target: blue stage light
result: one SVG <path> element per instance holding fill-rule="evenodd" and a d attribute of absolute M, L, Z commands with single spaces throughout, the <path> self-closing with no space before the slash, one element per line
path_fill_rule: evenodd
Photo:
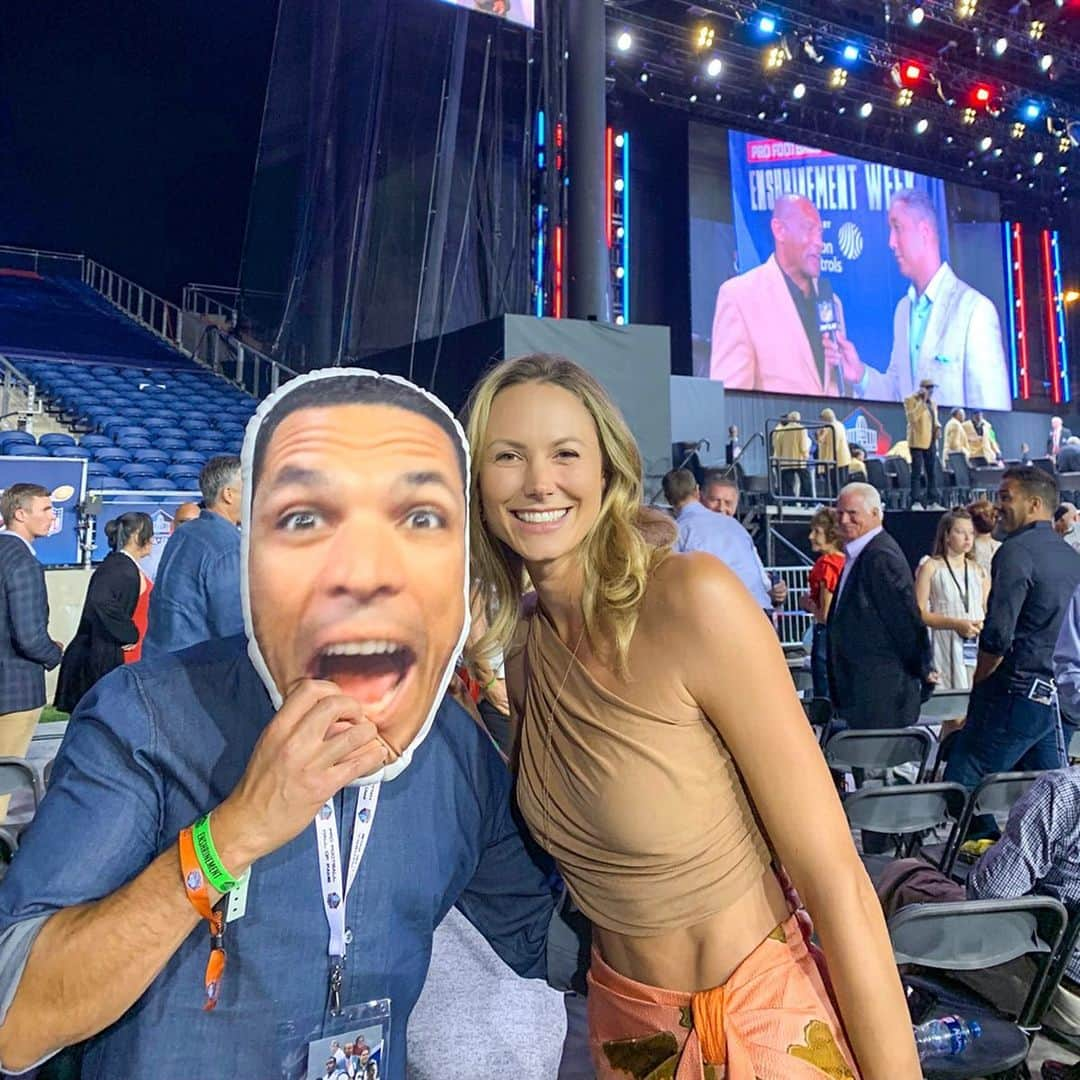
<path fill-rule="evenodd" d="M 777 28 L 777 22 L 774 16 L 766 14 L 761 14 L 757 21 L 757 31 L 762 35 L 768 36 L 774 34 Z"/>
<path fill-rule="evenodd" d="M 842 58 L 847 63 L 853 63 L 859 59 L 859 48 L 852 44 L 846 44 L 842 51 Z"/>
<path fill-rule="evenodd" d="M 1022 112 L 1026 121 L 1034 121 L 1038 119 L 1041 114 L 1041 106 L 1035 102 L 1028 102 L 1023 108 Z"/>

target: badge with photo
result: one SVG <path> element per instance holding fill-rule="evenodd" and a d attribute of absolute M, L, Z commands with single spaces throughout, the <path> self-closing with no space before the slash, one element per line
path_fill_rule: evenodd
<path fill-rule="evenodd" d="M 324 1024 L 321 1017 L 308 1023 L 290 1021 L 280 1024 L 278 1034 L 283 1080 L 381 1080 L 387 1073 L 388 1067 L 391 1003 L 388 998 L 343 1008 Z"/>

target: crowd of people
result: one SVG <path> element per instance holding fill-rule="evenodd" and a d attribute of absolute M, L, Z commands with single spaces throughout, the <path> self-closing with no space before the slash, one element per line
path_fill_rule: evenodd
<path fill-rule="evenodd" d="M 500 363 L 473 389 L 464 430 L 438 400 L 401 379 L 332 368 L 293 380 L 267 400 L 247 434 L 242 459 L 213 459 L 202 473 L 202 508 L 169 539 L 152 587 L 136 565 L 151 537 L 142 514 L 117 518 L 60 675 L 62 701 L 75 707 L 44 801 L 0 887 L 0 1069 L 24 1070 L 77 1043 L 89 1075 L 343 1075 L 360 1029 L 380 1033 L 380 1076 L 404 1078 L 406 1024 L 423 986 L 436 928 L 455 905 L 516 974 L 586 991 L 591 1072 L 602 1080 L 651 1075 L 915 1080 L 921 1073 L 882 907 L 865 872 L 827 765 L 799 703 L 771 620 L 788 590 L 768 575 L 738 514 L 739 490 L 727 475 L 673 470 L 663 479 L 671 516 L 645 505 L 637 443 L 604 389 L 579 365 L 539 354 Z M 840 729 L 907 726 L 935 686 L 972 690 L 945 772 L 971 789 L 990 771 L 1065 766 L 1056 698 L 1080 717 L 1080 556 L 1053 526 L 1059 492 L 1048 473 L 1021 465 L 1003 470 L 997 501 L 945 514 L 918 577 L 885 527 L 878 490 L 852 481 L 809 524 L 816 560 L 802 605 L 814 618 L 812 674 Z M 44 672 L 61 662 L 33 544 L 53 521 L 47 491 L 16 484 L 4 492 L 1 573 L 8 602 L 0 658 L 0 736 L 11 719 L 30 732 L 44 702 Z M 1021 822 L 973 878 L 986 891 L 1007 889 L 1006 853 L 1031 843 Z M 1022 888 L 1068 874 L 1052 850 Z M 471 717 L 458 705 L 462 664 L 482 705 Z M 833 416 L 816 439 L 834 454 L 841 436 Z M 1066 843 L 1057 819 L 1046 821 L 1046 845 Z"/>

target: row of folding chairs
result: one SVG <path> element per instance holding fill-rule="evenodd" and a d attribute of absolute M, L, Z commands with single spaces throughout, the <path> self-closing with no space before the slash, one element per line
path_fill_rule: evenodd
<path fill-rule="evenodd" d="M 49 760 L 40 772 L 33 762 L 21 757 L 0 756 L 0 796 L 27 792 L 32 800 L 34 815 L 37 811 L 51 776 L 53 761 Z M 17 850 L 19 835 L 25 825 L 16 825 L 10 821 L 0 821 L 0 877 L 2 877 L 8 863 Z"/>

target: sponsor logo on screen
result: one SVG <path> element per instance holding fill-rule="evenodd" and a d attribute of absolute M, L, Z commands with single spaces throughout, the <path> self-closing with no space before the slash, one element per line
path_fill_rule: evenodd
<path fill-rule="evenodd" d="M 842 255 L 849 261 L 857 260 L 863 252 L 863 236 L 859 226 L 852 222 L 844 222 L 838 231 L 838 245 Z"/>
<path fill-rule="evenodd" d="M 849 443 L 854 446 L 860 446 L 869 456 L 884 455 L 892 445 L 892 440 L 881 421 L 861 406 L 852 412 L 843 420 Z"/>

